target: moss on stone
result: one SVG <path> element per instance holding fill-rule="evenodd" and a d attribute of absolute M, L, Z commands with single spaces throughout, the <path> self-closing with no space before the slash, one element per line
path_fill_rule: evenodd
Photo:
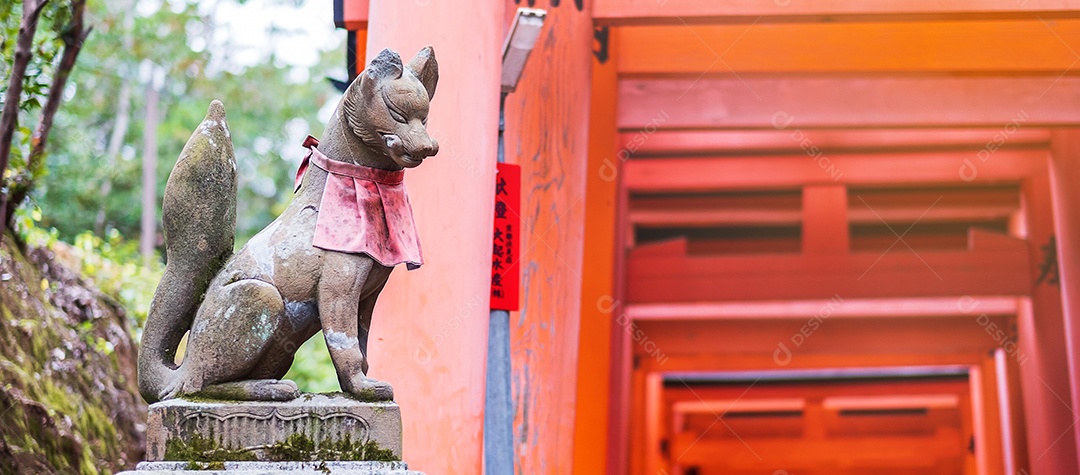
<path fill-rule="evenodd" d="M 222 447 L 214 440 L 195 433 L 187 440 L 174 439 L 167 442 L 164 460 L 177 461 L 187 461 L 189 466 L 203 467 L 192 470 L 209 470 L 227 461 L 252 461 L 259 460 L 282 461 L 400 461 L 391 450 L 381 448 L 374 440 L 365 443 L 353 442 L 349 436 L 339 440 L 317 443 L 308 436 L 301 434 L 293 434 L 284 441 L 257 450 Z"/>
<path fill-rule="evenodd" d="M 317 444 L 310 438 L 302 434 L 293 434 L 284 441 L 266 448 L 264 452 L 268 459 L 276 461 L 396 461 L 400 460 L 391 450 L 381 448 L 375 441 L 369 441 L 365 443 L 353 442 L 349 436 L 336 441 L 328 441 Z"/>
<path fill-rule="evenodd" d="M 194 433 L 187 441 L 179 439 L 172 439 L 167 442 L 164 460 L 195 462 L 254 461 L 258 459 L 252 451 L 219 446 L 217 442 L 211 438 Z"/>
<path fill-rule="evenodd" d="M 377 402 L 378 398 L 375 389 L 365 388 L 360 391 L 358 395 L 358 399 L 365 402 Z"/>
<path fill-rule="evenodd" d="M 198 471 L 207 470 L 225 470 L 224 462 L 205 462 L 189 461 L 185 467 L 186 470 Z"/>

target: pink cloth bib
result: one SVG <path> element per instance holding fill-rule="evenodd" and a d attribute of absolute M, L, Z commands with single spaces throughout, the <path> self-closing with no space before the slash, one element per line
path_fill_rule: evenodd
<path fill-rule="evenodd" d="M 301 164 L 296 176 L 294 192 L 298 190 L 309 163 L 329 172 L 319 209 L 313 245 L 321 249 L 349 253 L 364 253 L 384 266 L 391 267 L 404 263 L 410 271 L 423 265 L 421 249 L 410 205 L 403 182 L 404 171 L 382 170 L 330 159 L 317 149 L 318 140 L 308 135 L 303 145 L 311 151 Z"/>

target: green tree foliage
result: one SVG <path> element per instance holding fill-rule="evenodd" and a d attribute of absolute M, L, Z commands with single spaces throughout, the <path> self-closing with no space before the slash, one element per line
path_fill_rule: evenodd
<path fill-rule="evenodd" d="M 242 67 L 227 63 L 229 51 L 195 51 L 190 45 L 204 42 L 202 37 L 217 20 L 200 14 L 196 5 L 170 1 L 149 16 L 134 15 L 132 48 L 124 48 L 125 18 L 132 6 L 121 2 L 95 2 L 90 13 L 95 29 L 72 76 L 71 97 L 58 114 L 53 146 L 41 192 L 36 195 L 44 212 L 43 225 L 57 228 L 62 239 L 70 241 L 83 230 L 93 230 L 98 209 L 105 208 L 105 229 L 113 228 L 129 238 L 139 234 L 140 162 L 144 96 L 151 67 L 164 68 L 166 77 L 159 107 L 162 113 L 158 134 L 158 204 L 169 172 L 185 142 L 201 121 L 211 100 L 220 99 L 225 104 L 238 164 L 239 189 L 238 243 L 242 244 L 280 212 L 291 197 L 291 182 L 304 133 L 320 134 L 323 126 L 316 117 L 321 107 L 338 96 L 323 78 L 341 62 L 339 53 L 311 53 L 324 55 L 305 81 L 290 81 L 290 68 L 271 56 L 259 64 Z M 108 142 L 117 122 L 118 99 L 125 80 L 131 88 L 130 125 L 125 132 L 119 157 L 107 157 Z M 110 181 L 109 195 L 101 196 L 101 186 Z"/>
<path fill-rule="evenodd" d="M 228 44 L 210 42 L 214 29 L 233 19 L 212 17 L 217 9 L 207 0 L 113 0 L 89 2 L 85 20 L 94 30 L 86 41 L 64 93 L 65 100 L 55 118 L 44 169 L 31 196 L 14 216 L 24 240 L 46 245 L 61 240 L 72 244 L 83 271 L 103 290 L 127 306 L 130 314 L 141 322 L 160 275 L 161 263 L 143 267 L 133 243 L 140 231 L 141 159 L 146 90 L 154 69 L 163 69 L 165 79 L 159 99 L 157 208 L 160 234 L 160 202 L 167 178 L 184 143 L 200 123 L 211 100 L 218 99 L 225 104 L 238 164 L 238 247 L 277 216 L 291 199 L 293 177 L 303 150 L 300 145 L 305 134 L 320 135 L 323 127 L 318 112 L 340 96 L 324 78 L 344 76 L 342 48 L 327 52 L 311 51 L 320 61 L 307 71 L 285 64 L 271 54 L 257 64 L 239 65 L 231 60 L 235 53 Z M 22 108 L 28 119 L 19 121 L 9 174 L 28 174 L 26 162 L 33 119 L 47 95 L 53 67 L 61 47 L 56 28 L 64 24 L 62 0 L 50 0 L 34 43 L 36 55 L 27 72 Z M 312 341 L 302 347 L 291 375 L 306 391 L 336 390 L 336 379 L 324 342 Z M 0 3 L 5 69 L 11 62 L 12 40 L 18 29 L 20 1 Z M 110 143 L 117 128 L 122 132 L 116 154 L 110 157 Z M 276 39 L 287 42 L 290 31 L 275 31 Z M 126 108 L 120 105 L 127 87 L 130 100 Z M 240 3 L 244 0 L 216 0 L 220 3 Z M 165 251 L 159 238 L 158 253 Z M 290 3 L 294 0 L 267 0 Z"/>
<path fill-rule="evenodd" d="M 23 79 L 18 111 L 18 127 L 14 130 L 9 166 L 1 170 L 5 184 L 15 181 L 35 180 L 41 173 L 41 169 L 29 170 L 27 164 L 32 146 L 33 127 L 47 98 L 55 69 L 55 61 L 63 47 L 61 32 L 70 19 L 70 1 L 52 1 L 44 4 L 36 23 L 29 61 Z M 0 107 L 6 99 L 9 79 L 12 75 L 18 34 L 22 25 L 22 0 L 0 3 L 0 20 L 2 24 L 0 47 L 4 60 L 0 67 Z M 7 185 L 3 191 L 7 193 Z"/>

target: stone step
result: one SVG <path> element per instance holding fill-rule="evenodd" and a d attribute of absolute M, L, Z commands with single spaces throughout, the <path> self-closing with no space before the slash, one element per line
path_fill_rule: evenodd
<path fill-rule="evenodd" d="M 342 461 L 312 462 L 220 462 L 211 464 L 194 462 L 141 462 L 136 470 L 122 472 L 117 475 L 329 475 L 425 475 L 421 472 L 409 470 L 405 462 L 364 462 Z"/>

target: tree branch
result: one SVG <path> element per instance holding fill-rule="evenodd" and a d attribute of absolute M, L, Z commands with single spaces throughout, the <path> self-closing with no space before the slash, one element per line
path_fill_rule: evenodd
<path fill-rule="evenodd" d="M 47 100 L 42 113 L 41 119 L 33 135 L 31 150 L 27 163 L 28 178 L 25 182 L 12 183 L 9 190 L 7 202 L 4 209 L 5 223 L 9 228 L 14 209 L 22 202 L 33 188 L 35 177 L 39 175 L 38 171 L 43 167 L 48 137 L 52 127 L 54 118 L 61 102 L 66 84 L 81 49 L 92 28 L 86 28 L 83 20 L 86 0 L 75 0 L 72 4 L 72 18 L 61 34 L 61 38 L 64 43 L 64 49 L 61 60 L 54 75 Z"/>
<path fill-rule="evenodd" d="M 3 176 L 9 164 L 10 154 L 14 133 L 18 123 L 18 114 L 25 72 L 32 56 L 33 40 L 41 13 L 48 0 L 25 0 L 23 4 L 22 18 L 14 52 L 13 62 L 6 92 L 3 110 L 0 114 L 0 183 L 3 183 Z M 0 206 L 0 223 L 6 223 L 8 219 L 5 212 L 6 206 Z M 5 202 L 8 195 L 0 188 L 0 194 Z"/>

